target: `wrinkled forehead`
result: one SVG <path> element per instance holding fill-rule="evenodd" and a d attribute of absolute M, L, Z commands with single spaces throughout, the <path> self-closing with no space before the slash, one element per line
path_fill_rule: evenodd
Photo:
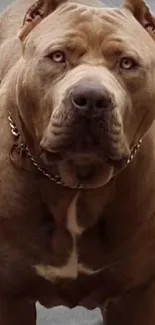
<path fill-rule="evenodd" d="M 119 47 L 120 52 L 126 47 L 130 46 L 131 50 L 135 48 L 141 53 L 150 50 L 152 45 L 154 50 L 153 42 L 147 33 L 130 13 L 123 9 L 111 8 L 95 8 L 82 5 L 69 3 L 61 6 L 54 12 L 45 19 L 43 21 L 35 30 L 35 36 L 33 40 L 38 51 L 45 51 L 54 44 L 66 45 L 71 48 L 80 47 L 89 47 L 106 50 L 106 46 L 112 50 Z"/>

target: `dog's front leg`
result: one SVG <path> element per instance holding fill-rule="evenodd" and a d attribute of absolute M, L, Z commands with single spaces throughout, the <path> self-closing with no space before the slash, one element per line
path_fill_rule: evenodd
<path fill-rule="evenodd" d="M 127 294 L 123 297 L 110 303 L 109 304 L 103 316 L 105 325 L 155 325 L 155 284 L 152 283 L 148 286 L 137 289 Z"/>
<path fill-rule="evenodd" d="M 21 300 L 14 299 L 12 298 L 0 297 L 0 325 L 36 325 L 36 311 L 35 304 L 28 303 L 27 301 L 21 299 Z"/>

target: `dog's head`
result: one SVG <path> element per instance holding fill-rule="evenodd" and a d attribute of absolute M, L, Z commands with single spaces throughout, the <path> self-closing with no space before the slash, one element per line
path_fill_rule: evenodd
<path fill-rule="evenodd" d="M 146 133 L 155 117 L 155 45 L 154 41 L 155 21 L 148 8 L 142 0 L 129 0 L 122 9 L 103 8 L 97 8 L 66 2 L 62 0 L 40 0 L 31 7 L 27 13 L 19 35 L 23 45 L 23 54 L 17 87 L 17 100 L 21 117 L 30 136 L 40 149 L 42 159 L 47 169 L 52 168 L 57 171 L 66 185 L 75 186 L 81 183 L 86 187 L 98 187 L 105 184 L 125 165 L 131 154 L 133 148 Z"/>

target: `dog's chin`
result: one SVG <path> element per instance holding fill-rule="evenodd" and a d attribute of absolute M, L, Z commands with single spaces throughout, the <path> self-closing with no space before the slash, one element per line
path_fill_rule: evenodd
<path fill-rule="evenodd" d="M 114 168 L 111 166 L 103 162 L 101 163 L 94 163 L 86 165 L 78 164 L 78 162 L 74 162 L 62 161 L 58 163 L 58 168 L 60 176 L 63 182 L 69 187 L 76 187 L 91 188 L 95 188 L 100 187 L 104 185 L 109 182 L 113 175 Z"/>
<path fill-rule="evenodd" d="M 118 161 L 119 168 L 115 164 L 115 163 L 109 160 L 105 160 L 93 154 L 74 153 L 61 158 L 53 155 L 50 160 L 51 153 L 47 155 L 45 154 L 43 159 L 46 166 L 49 170 L 53 170 L 55 174 L 57 174 L 65 185 L 70 188 L 76 188 L 81 187 L 85 189 L 89 189 L 101 187 L 107 184 L 112 178 L 115 174 L 120 168 L 120 164 Z"/>

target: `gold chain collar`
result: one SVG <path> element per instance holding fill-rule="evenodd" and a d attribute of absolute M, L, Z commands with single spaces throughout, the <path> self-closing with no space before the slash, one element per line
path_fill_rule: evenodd
<path fill-rule="evenodd" d="M 21 141 L 20 146 L 21 151 L 25 152 L 35 168 L 46 177 L 51 181 L 54 181 L 55 183 L 64 187 L 69 187 L 62 181 L 60 176 L 58 175 L 52 175 L 47 172 L 47 171 L 40 167 L 30 152 L 28 147 L 23 141 L 22 143 Z M 20 137 L 20 134 L 12 118 L 11 113 L 9 113 L 8 117 L 9 123 L 11 130 L 12 135 L 17 139 Z M 80 184 L 79 185 L 70 187 L 70 188 L 75 189 L 82 189 L 84 185 Z"/>
<path fill-rule="evenodd" d="M 62 181 L 60 176 L 58 175 L 52 175 L 47 172 L 47 171 L 40 167 L 30 152 L 28 146 L 21 142 L 20 145 L 20 149 L 25 152 L 35 168 L 46 177 L 51 181 L 53 181 L 57 184 L 62 186 L 74 189 L 82 189 L 85 187 L 81 184 L 78 184 L 80 185 L 70 187 L 68 186 Z M 9 113 L 8 118 L 11 131 L 12 135 L 17 139 L 20 137 L 20 134 L 12 118 L 11 113 Z M 126 166 L 133 160 L 136 154 L 139 149 L 142 142 L 142 140 L 140 140 L 137 145 L 134 146 L 132 150 L 132 152 L 129 159 L 127 161 Z"/>

